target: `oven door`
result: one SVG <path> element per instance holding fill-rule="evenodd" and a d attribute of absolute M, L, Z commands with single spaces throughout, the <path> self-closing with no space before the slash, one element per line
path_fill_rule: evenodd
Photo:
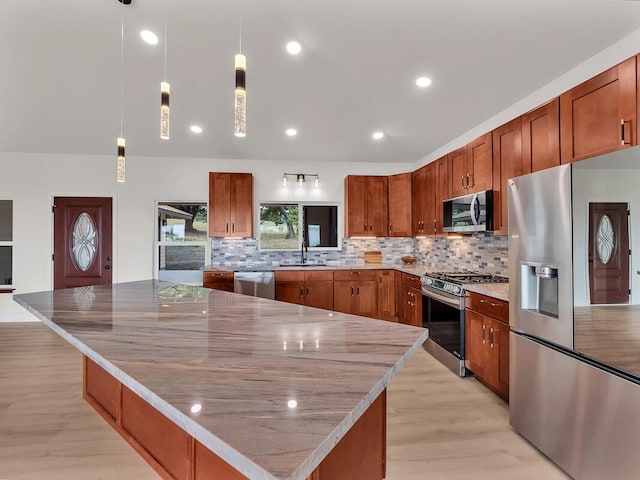
<path fill-rule="evenodd" d="M 465 347 L 464 322 L 464 299 L 455 296 L 433 291 L 423 286 L 422 290 L 423 304 L 423 327 L 428 328 L 429 332 L 429 339 L 438 345 L 461 361 L 464 361 L 465 356 L 464 345 Z"/>

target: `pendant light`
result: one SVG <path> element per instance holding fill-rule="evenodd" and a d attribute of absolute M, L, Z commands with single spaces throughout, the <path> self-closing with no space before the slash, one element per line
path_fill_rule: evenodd
<path fill-rule="evenodd" d="M 124 15 L 121 16 L 121 44 L 120 87 L 120 95 L 121 99 L 120 106 L 120 119 L 121 127 L 120 136 L 117 140 L 117 160 L 116 179 L 118 183 L 125 183 L 126 171 L 125 138 L 123 132 L 124 119 L 123 108 L 124 84 L 123 80 L 124 50 Z"/>
<path fill-rule="evenodd" d="M 167 54 L 167 24 L 166 3 L 165 6 L 164 45 L 164 80 L 161 84 L 161 96 L 160 119 L 160 138 L 167 141 L 170 137 L 170 109 L 169 105 L 170 85 L 166 80 Z"/>
<path fill-rule="evenodd" d="M 241 4 L 240 6 L 240 29 L 239 54 L 235 54 L 235 123 L 234 134 L 238 137 L 246 137 L 246 58 L 242 53 L 242 17 Z"/>

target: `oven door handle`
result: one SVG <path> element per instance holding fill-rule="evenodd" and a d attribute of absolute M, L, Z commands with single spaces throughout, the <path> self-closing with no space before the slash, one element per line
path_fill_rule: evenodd
<path fill-rule="evenodd" d="M 442 302 L 455 308 L 459 310 L 463 310 L 460 300 L 450 298 L 450 297 L 437 293 L 429 289 L 422 287 L 422 294 L 427 297 L 429 297 Z"/>

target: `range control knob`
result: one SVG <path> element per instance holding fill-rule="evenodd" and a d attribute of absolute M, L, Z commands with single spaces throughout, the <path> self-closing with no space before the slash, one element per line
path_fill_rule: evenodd
<path fill-rule="evenodd" d="M 461 290 L 461 287 L 459 286 L 453 286 L 452 291 L 455 294 L 460 294 Z"/>

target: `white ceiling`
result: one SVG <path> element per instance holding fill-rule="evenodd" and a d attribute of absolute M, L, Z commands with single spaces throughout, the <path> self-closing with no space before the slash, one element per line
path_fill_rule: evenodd
<path fill-rule="evenodd" d="M 124 128 L 128 155 L 280 160 L 331 161 L 415 162 L 640 27 L 640 2 L 619 0 L 324 0 L 133 0 L 131 6 L 123 6 L 116 0 L 25 0 L 3 2 L 0 18 L 0 151 L 115 155 L 120 128 L 121 19 L 124 15 Z M 242 49 L 247 58 L 247 138 L 235 138 L 233 132 L 234 55 L 238 48 L 242 22 Z M 163 36 L 165 11 L 167 20 L 167 79 L 171 84 L 171 141 L 159 139 L 159 86 L 164 70 Z M 142 43 L 138 32 L 145 27 L 156 31 L 162 39 L 155 48 Z M 298 39 L 304 51 L 294 58 L 283 49 L 289 39 Z M 413 82 L 421 74 L 433 78 L 432 86 L 420 91 Z M 191 122 L 201 124 L 205 132 L 198 137 L 187 131 Z M 388 137 L 377 143 L 370 138 L 373 130 L 383 130 Z M 300 133 L 296 138 L 285 137 L 283 130 L 294 125 Z"/>

